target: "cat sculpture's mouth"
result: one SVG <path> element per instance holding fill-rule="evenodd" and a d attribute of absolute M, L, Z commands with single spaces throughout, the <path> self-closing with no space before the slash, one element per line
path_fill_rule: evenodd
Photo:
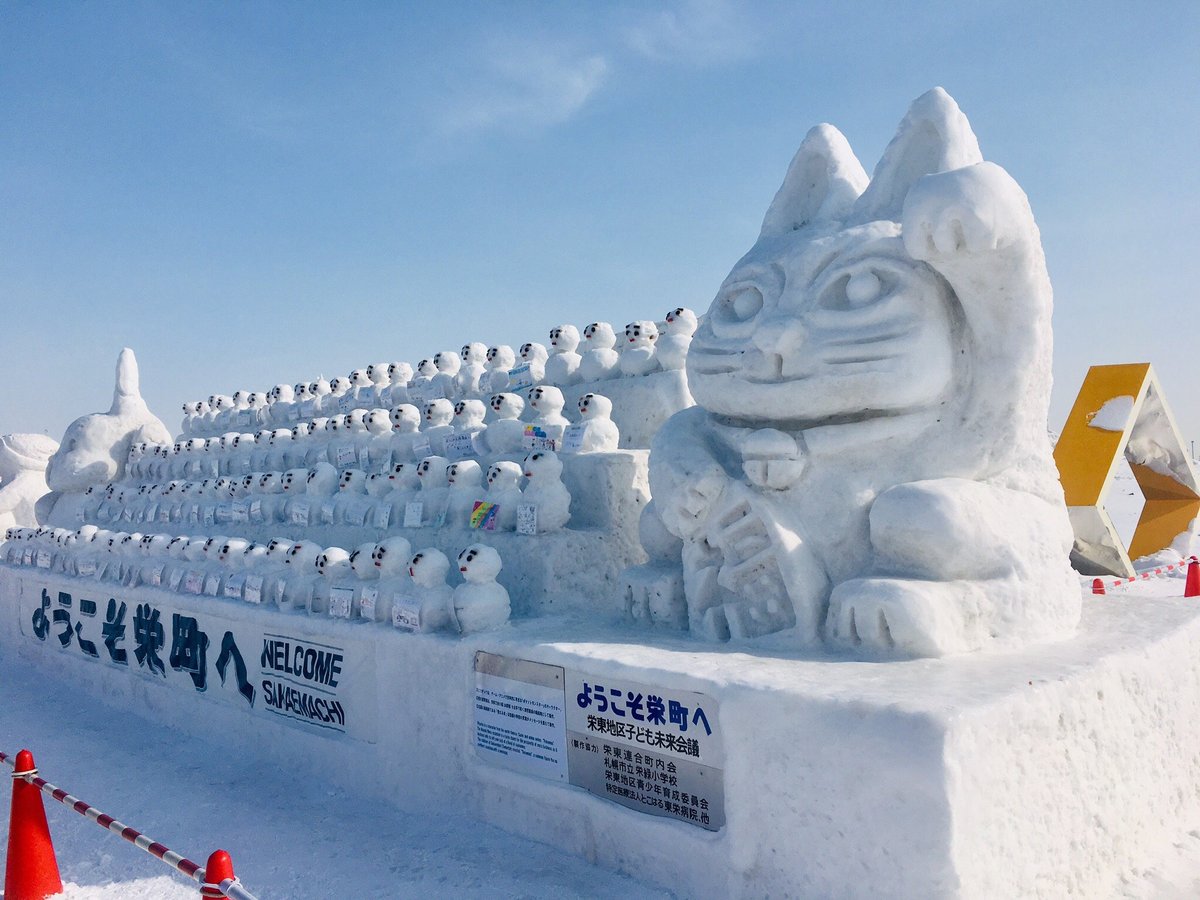
<path fill-rule="evenodd" d="M 694 375 L 700 377 L 729 375 L 751 384 L 774 384 L 807 379 L 819 375 L 864 375 L 876 373 L 900 373 L 906 359 L 912 356 L 912 346 L 907 340 L 910 332 L 901 332 L 863 341 L 829 342 L 819 352 L 798 357 L 754 348 L 726 349 L 711 346 L 693 347 L 690 352 L 689 367 Z"/>

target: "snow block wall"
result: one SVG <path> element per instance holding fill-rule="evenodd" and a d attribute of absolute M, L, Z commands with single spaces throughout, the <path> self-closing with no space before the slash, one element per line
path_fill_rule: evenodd
<path fill-rule="evenodd" d="M 1173 836 L 1200 822 L 1200 610 L 1182 599 L 1097 603 L 1087 606 L 1079 635 L 1067 642 L 1000 654 L 889 664 L 823 658 L 771 658 L 734 650 L 701 651 L 687 639 L 636 645 L 627 628 L 564 627 L 553 617 L 526 621 L 515 629 L 459 639 L 286 614 L 220 598 L 182 597 L 157 588 L 91 589 L 84 580 L 38 571 L 36 565 L 0 567 L 0 593 L 8 612 L 0 623 L 5 658 L 52 672 L 98 700 L 189 731 L 216 730 L 232 745 L 261 748 L 280 765 L 354 790 L 381 794 L 402 807 L 448 806 L 693 897 L 794 896 L 989 897 L 997 896 L 1110 896 L 1122 872 L 1152 863 Z M 555 777 L 545 764 L 534 774 L 511 771 L 478 746 L 479 652 L 566 672 L 567 729 L 584 728 L 582 743 L 617 744 L 610 734 L 587 730 L 604 719 L 629 721 L 634 689 L 691 704 L 688 734 L 697 734 L 720 788 L 707 810 L 723 823 L 713 831 L 675 813 L 649 815 L 605 795 L 602 774 L 611 771 L 614 790 L 637 792 L 638 751 L 628 772 L 601 768 L 600 789 Z M 102 628 L 108 594 L 127 604 L 125 637 L 110 648 Z M 629 688 L 599 716 L 598 691 Z M 195 628 L 208 637 L 203 691 Z M 81 622 L 94 657 L 56 612 Z M 245 666 L 245 686 L 230 645 L 230 635 Z M 137 651 L 157 642 L 157 664 Z M 128 650 L 125 663 L 114 662 L 109 649 Z M 72 606 L 61 607 L 59 592 L 70 594 Z"/>

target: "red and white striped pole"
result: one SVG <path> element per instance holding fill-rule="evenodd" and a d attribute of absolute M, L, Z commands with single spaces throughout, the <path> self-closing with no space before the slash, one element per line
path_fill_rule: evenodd
<path fill-rule="evenodd" d="M 39 777 L 30 752 L 25 749 L 18 754 L 16 765 L 11 757 L 0 751 L 0 761 L 14 767 L 14 806 L 18 781 L 35 788 L 162 861 L 177 871 L 200 884 L 202 898 L 227 898 L 231 900 L 258 900 L 244 888 L 234 874 L 229 854 L 222 850 L 215 851 L 209 858 L 211 874 L 207 869 L 136 830 L 124 824 Z M 30 896 L 18 892 L 11 895 L 15 898 Z M 12 854 L 10 849 L 8 865 L 12 866 Z"/>

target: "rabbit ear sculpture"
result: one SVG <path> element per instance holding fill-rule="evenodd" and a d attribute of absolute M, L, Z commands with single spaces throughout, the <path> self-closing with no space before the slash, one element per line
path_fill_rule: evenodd
<path fill-rule="evenodd" d="M 697 405 L 669 419 L 653 442 L 650 469 L 654 506 L 667 530 L 682 541 L 680 565 L 688 628 L 708 639 L 747 638 L 785 631 L 796 646 L 824 641 L 859 652 L 931 656 L 1068 636 L 1077 625 L 1081 597 L 1068 563 L 1071 533 L 1046 434 L 1051 354 L 1051 292 L 1038 231 L 1025 194 L 1004 170 L 984 160 L 965 116 L 946 92 L 937 88 L 915 100 L 869 181 L 839 131 L 826 124 L 810 130 L 766 214 L 759 238 L 724 282 L 689 347 L 685 367 Z"/>
<path fill-rule="evenodd" d="M 150 412 L 140 394 L 137 363 L 132 350 L 126 348 L 121 351 L 116 368 L 116 383 L 112 405 L 108 413 L 95 413 L 81 417 L 68 426 L 58 451 L 51 457 L 46 472 L 46 481 L 52 491 L 64 493 L 82 492 L 91 484 L 120 479 L 132 443 L 170 444 L 172 440 L 170 433 L 160 420 Z"/>

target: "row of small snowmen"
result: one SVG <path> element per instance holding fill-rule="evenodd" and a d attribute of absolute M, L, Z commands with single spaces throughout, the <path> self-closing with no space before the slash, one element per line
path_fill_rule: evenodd
<path fill-rule="evenodd" d="M 390 409 L 356 410 L 326 418 L 322 417 L 287 428 L 263 429 L 253 433 L 230 433 L 214 438 L 191 437 L 166 446 L 139 442 L 131 447 L 124 478 L 133 481 L 243 475 L 253 472 L 279 471 L 326 462 L 342 470 L 353 466 L 370 473 L 389 471 L 392 465 L 417 461 L 425 456 L 476 457 L 484 459 L 519 458 L 532 444 L 565 452 L 611 452 L 618 449 L 621 433 L 611 417 L 612 401 L 601 394 L 587 393 L 577 400 L 578 421 L 573 422 L 564 415 L 565 397 L 556 386 L 542 385 L 528 389 L 527 399 L 509 391 L 492 395 L 487 403 L 477 399 L 461 400 L 454 404 L 443 398 L 430 401 L 420 410 L 408 403 Z"/>
<path fill-rule="evenodd" d="M 275 606 L 281 610 L 368 622 L 389 622 L 402 630 L 423 632 L 450 631 L 464 634 L 498 628 L 510 619 L 510 600 L 506 589 L 496 581 L 503 565 L 496 549 L 483 544 L 471 544 L 458 554 L 457 567 L 463 581 L 453 588 L 447 581 L 452 566 L 448 557 L 434 547 L 415 552 L 402 536 L 363 544 L 351 551 L 338 547 L 323 548 L 312 542 L 277 538 L 262 544 L 239 538 L 219 536 L 178 536 L 107 531 L 88 524 L 75 531 L 59 528 L 8 528 L 3 556 L 5 563 L 134 587 L 143 586 L 203 596 L 219 597 Z"/>
<path fill-rule="evenodd" d="M 184 404 L 181 437 L 213 437 L 231 430 L 278 426 L 346 413 L 355 409 L 394 408 L 408 403 L 420 407 L 435 399 L 479 398 L 543 384 L 558 387 L 683 368 L 698 319 L 692 310 L 681 307 L 669 311 L 661 324 L 643 319 L 627 324 L 620 344 L 610 324 L 596 321 L 585 328 L 582 337 L 575 325 L 558 325 L 550 331 L 549 348 L 537 342 L 524 343 L 516 354 L 509 345 L 464 344 L 459 352 L 442 351 L 412 367 L 406 362 L 374 363 L 331 381 L 322 377 L 310 383 L 276 386 L 267 392 L 237 391 L 233 396 L 219 395 Z"/>
<path fill-rule="evenodd" d="M 559 531 L 569 523 L 571 495 L 562 481 L 563 462 L 553 450 L 529 452 L 520 464 L 511 460 L 494 461 L 485 472 L 477 460 L 467 459 L 452 462 L 444 456 L 430 455 L 418 462 L 395 463 L 388 472 L 368 474 L 359 468 L 340 471 L 326 460 L 311 467 L 190 481 L 176 480 L 155 484 L 90 486 L 80 508 L 81 521 L 93 524 L 179 523 L 209 527 L 246 524 L 345 525 L 385 529 L 402 527 L 445 527 L 499 531 L 520 530 L 529 534 Z"/>

